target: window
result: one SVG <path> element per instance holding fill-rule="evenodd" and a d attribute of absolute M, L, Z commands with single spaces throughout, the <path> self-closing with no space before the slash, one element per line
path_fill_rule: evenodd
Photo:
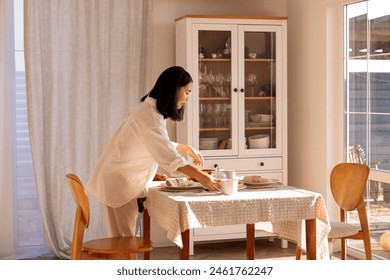
<path fill-rule="evenodd" d="M 345 6 L 345 54 L 344 58 L 345 74 L 345 98 L 346 144 L 349 153 L 347 157 L 349 161 L 365 163 L 371 168 L 371 179 L 367 186 L 365 198 L 371 233 L 372 252 L 378 256 L 390 259 L 390 253 L 382 250 L 379 244 L 379 238 L 384 231 L 390 231 L 390 152 L 390 21 L 390 2 L 386 0 L 372 0 L 359 2 Z M 357 241 L 348 243 L 351 248 L 362 249 L 363 244 Z M 352 222 L 356 217 L 353 213 L 349 218 Z"/>
<path fill-rule="evenodd" d="M 23 0 L 14 0 L 15 52 L 15 83 L 14 108 L 15 116 L 14 133 L 15 138 L 14 141 L 16 156 L 15 181 L 15 199 L 14 203 L 15 207 L 15 239 L 18 257 L 28 257 L 32 254 L 40 254 L 48 250 L 44 247 L 42 224 L 35 188 L 35 183 L 33 166 L 32 162 L 28 126 L 27 111 L 26 88 L 24 56 L 23 23 Z"/>

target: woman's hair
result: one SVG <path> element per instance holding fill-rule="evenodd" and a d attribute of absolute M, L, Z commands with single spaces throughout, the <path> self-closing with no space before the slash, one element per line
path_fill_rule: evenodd
<path fill-rule="evenodd" d="M 179 66 L 174 66 L 167 69 L 161 73 L 151 91 L 141 99 L 142 103 L 148 96 L 157 100 L 156 105 L 158 111 L 163 115 L 164 119 L 169 118 L 175 121 L 179 121 L 183 120 L 184 110 L 184 105 L 179 109 L 177 108 L 178 94 L 180 88 L 185 86 L 194 81 L 188 72 L 183 68 Z"/>

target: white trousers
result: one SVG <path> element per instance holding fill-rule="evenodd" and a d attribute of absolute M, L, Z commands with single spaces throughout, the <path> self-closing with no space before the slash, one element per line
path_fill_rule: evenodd
<path fill-rule="evenodd" d="M 113 208 L 106 205 L 106 210 L 108 221 L 108 232 L 110 236 L 136 236 L 136 226 L 137 222 L 138 212 L 137 197 L 129 202 L 122 206 L 117 208 Z"/>

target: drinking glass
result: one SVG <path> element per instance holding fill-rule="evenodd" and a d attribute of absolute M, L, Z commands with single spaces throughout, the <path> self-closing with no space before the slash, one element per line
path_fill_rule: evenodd
<path fill-rule="evenodd" d="M 207 96 L 212 97 L 213 95 L 213 91 L 214 91 L 213 89 L 215 81 L 215 77 L 210 69 L 210 73 L 208 73 L 206 78 L 207 90 Z"/>
<path fill-rule="evenodd" d="M 203 72 L 200 72 L 199 75 L 199 95 L 200 97 L 204 97 L 206 96 L 207 80 L 207 73 Z"/>
<path fill-rule="evenodd" d="M 254 88 L 258 83 L 256 74 L 252 73 L 250 75 L 249 73 L 247 80 L 249 84 L 251 87 L 251 96 L 255 96 L 254 92 Z"/>
<path fill-rule="evenodd" d="M 225 76 L 224 85 L 226 89 L 225 88 L 226 96 L 229 97 L 231 96 L 231 74 L 230 76 L 229 74 Z"/>
<path fill-rule="evenodd" d="M 227 111 L 227 105 L 226 103 L 222 103 L 221 106 L 221 127 L 227 127 L 227 121 L 226 117 Z"/>
<path fill-rule="evenodd" d="M 218 94 L 219 95 L 223 97 L 227 96 L 223 89 L 223 86 L 225 82 L 225 78 L 223 74 L 220 73 L 215 76 L 215 81 L 214 85 L 216 86 L 217 90 L 216 90 Z"/>
<path fill-rule="evenodd" d="M 199 122 L 199 126 L 202 128 L 207 127 L 205 126 L 206 122 L 206 104 L 202 103 L 200 103 L 200 107 L 199 114 L 200 115 Z"/>
<path fill-rule="evenodd" d="M 213 107 L 211 103 L 208 103 L 206 106 L 205 122 L 205 126 L 208 127 L 215 127 L 215 120 L 213 111 Z"/>
<path fill-rule="evenodd" d="M 221 105 L 220 103 L 216 103 L 213 105 L 214 119 L 215 127 L 222 127 L 221 118 Z"/>

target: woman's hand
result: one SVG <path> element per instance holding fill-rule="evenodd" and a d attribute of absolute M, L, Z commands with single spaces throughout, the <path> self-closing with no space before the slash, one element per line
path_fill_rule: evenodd
<path fill-rule="evenodd" d="M 210 175 L 206 174 L 206 178 L 207 176 L 208 178 L 209 179 L 202 182 L 201 182 L 203 186 L 207 188 L 208 190 L 215 191 L 215 190 L 219 191 L 221 188 L 221 183 L 220 179 L 217 179 Z"/>
<path fill-rule="evenodd" d="M 202 154 L 194 148 L 188 145 L 183 144 L 179 144 L 177 147 L 177 151 L 182 154 L 186 153 L 187 154 L 190 156 L 191 156 L 192 160 L 195 165 L 199 165 L 203 166 L 204 162 Z"/>
<path fill-rule="evenodd" d="M 217 179 L 210 175 L 197 169 L 197 168 L 189 164 L 188 165 L 178 168 L 177 170 L 187 175 L 192 178 L 196 179 L 199 182 L 206 188 L 211 191 L 220 190 L 221 188 L 221 183 L 219 179 Z"/>

